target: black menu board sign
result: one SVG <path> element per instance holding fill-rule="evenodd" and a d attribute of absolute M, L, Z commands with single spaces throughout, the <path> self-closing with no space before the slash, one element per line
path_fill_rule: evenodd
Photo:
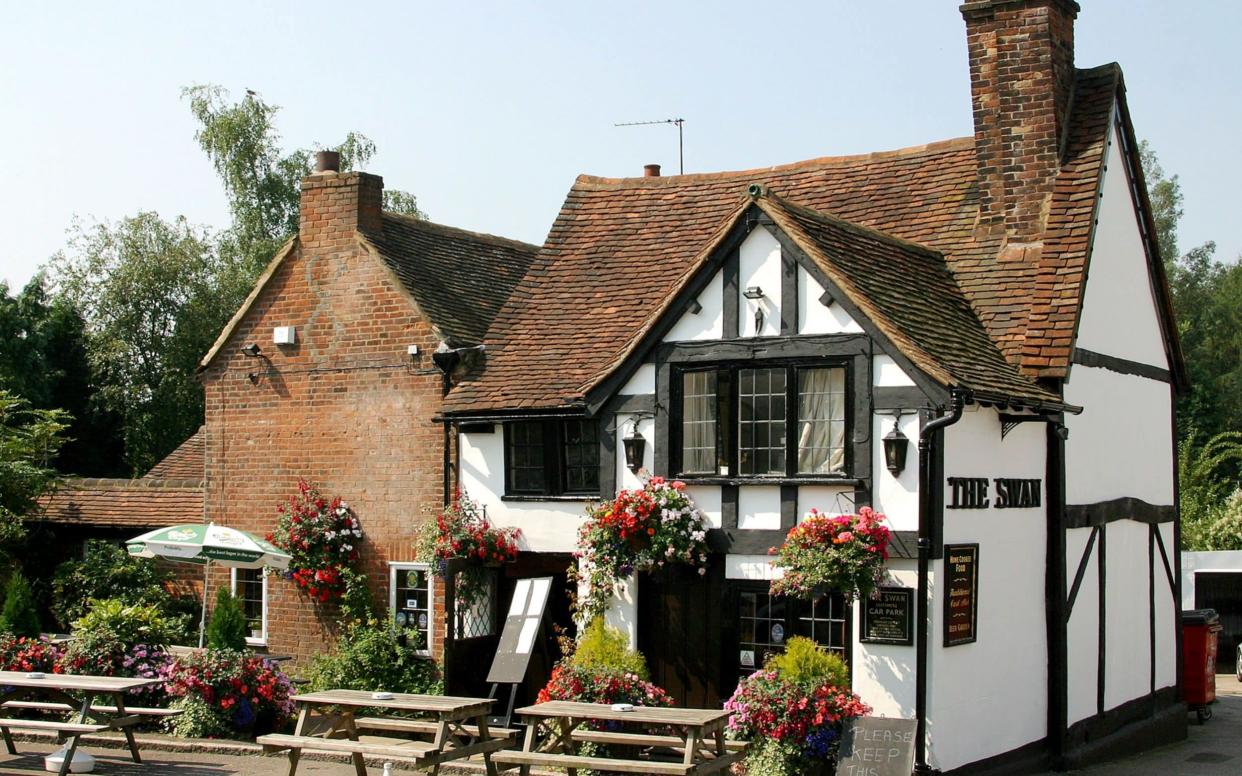
<path fill-rule="evenodd" d="M 911 719 L 871 717 L 861 717 L 852 721 L 844 730 L 835 772 L 836 776 L 909 776 L 914 765 L 916 721 Z"/>
<path fill-rule="evenodd" d="M 865 643 L 895 644 L 908 646 L 913 644 L 913 589 L 904 587 L 879 587 L 873 595 L 863 600 L 861 641 Z"/>
<path fill-rule="evenodd" d="M 977 638 L 978 544 L 963 544 L 959 545 L 944 545 L 944 563 L 946 580 L 944 618 L 944 645 L 948 647 L 975 642 Z"/>

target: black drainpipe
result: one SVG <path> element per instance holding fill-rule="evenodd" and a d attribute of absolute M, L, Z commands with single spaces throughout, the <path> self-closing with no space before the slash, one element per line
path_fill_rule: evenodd
<path fill-rule="evenodd" d="M 929 623 L 929 563 L 932 546 L 932 440 L 934 433 L 961 420 L 966 395 L 955 388 L 952 392 L 949 414 L 935 418 L 922 427 L 919 436 L 919 481 L 917 619 L 919 631 L 916 644 L 916 762 L 914 770 L 915 774 L 929 774 L 933 771 L 927 763 L 927 678 Z"/>

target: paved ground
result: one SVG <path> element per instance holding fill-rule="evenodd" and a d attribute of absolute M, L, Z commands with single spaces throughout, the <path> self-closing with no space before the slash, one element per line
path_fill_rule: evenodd
<path fill-rule="evenodd" d="M 1193 723 L 1192 716 L 1187 740 L 1124 760 L 1073 772 L 1077 776 L 1217 776 L 1242 774 L 1242 687 L 1235 677 L 1222 675 L 1218 679 L 1218 702 L 1213 708 L 1214 718 L 1202 726 Z M 121 750 L 91 746 L 86 749 L 99 760 L 95 772 L 104 776 L 152 776 L 156 774 L 174 776 L 285 776 L 288 762 L 282 757 L 242 756 L 206 753 L 179 753 L 143 750 L 144 764 L 135 766 Z M 19 757 L 8 756 L 0 746 L 0 774 L 31 774 L 44 772 L 42 756 L 54 749 L 50 744 L 19 742 Z M 355 770 L 348 764 L 303 759 L 297 772 L 309 776 L 353 776 Z M 370 773 L 381 774 L 381 767 L 371 767 Z"/>

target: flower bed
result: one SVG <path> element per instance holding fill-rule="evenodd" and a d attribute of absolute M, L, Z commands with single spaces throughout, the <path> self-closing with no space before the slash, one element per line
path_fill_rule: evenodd
<path fill-rule="evenodd" d="M 774 565 L 783 569 L 784 575 L 770 584 L 772 594 L 812 599 L 818 590 L 831 590 L 842 593 L 848 598 L 865 597 L 882 581 L 891 532 L 883 524 L 884 516 L 864 506 L 856 515 L 827 516 L 813 509 L 809 517 L 790 530 L 783 545 L 770 551 L 778 555 Z"/>
<path fill-rule="evenodd" d="M 286 575 L 316 602 L 325 603 L 339 599 L 346 587 L 344 570 L 353 567 L 359 560 L 358 543 L 364 538 L 360 523 L 347 504 L 338 497 L 328 500 L 321 495 L 315 486 L 302 479 L 298 483 L 298 494 L 280 507 L 276 530 L 266 539 L 293 556 Z"/>
<path fill-rule="evenodd" d="M 62 663 L 63 651 L 60 647 L 43 638 L 16 637 L 9 634 L 0 634 L 0 670 L 26 672 L 65 673 L 65 668 Z"/>
<path fill-rule="evenodd" d="M 294 708 L 291 683 L 272 661 L 251 653 L 232 650 L 204 650 L 178 658 L 170 670 L 167 691 L 174 700 L 173 706 L 183 709 L 183 714 L 171 719 L 167 724 L 176 735 L 188 737 L 234 738 L 269 732 L 282 726 L 292 715 Z"/>
<path fill-rule="evenodd" d="M 626 578 L 636 571 L 649 570 L 669 564 L 683 564 L 698 568 L 698 573 L 705 574 L 708 551 L 703 516 L 686 493 L 684 483 L 652 476 L 641 490 L 621 490 L 614 499 L 600 502 L 589 509 L 587 522 L 580 528 L 576 558 L 580 562 L 569 569 L 571 580 L 577 581 L 582 589 L 576 610 L 587 621 L 603 615 L 618 580 Z"/>
<path fill-rule="evenodd" d="M 629 703 L 637 706 L 660 707 L 670 707 L 674 705 L 672 700 L 663 689 L 633 673 L 586 668 L 562 662 L 555 667 L 547 685 L 541 689 L 537 697 L 539 703 L 554 700 L 559 700 L 606 704 Z"/>

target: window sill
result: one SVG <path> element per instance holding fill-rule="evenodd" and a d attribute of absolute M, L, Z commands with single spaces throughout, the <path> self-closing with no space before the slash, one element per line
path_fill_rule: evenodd
<path fill-rule="evenodd" d="M 710 476 L 678 476 L 672 478 L 690 485 L 770 486 L 792 485 L 843 486 L 856 486 L 864 482 L 862 478 L 842 477 L 810 477 L 806 476 L 784 477 L 732 477 Z"/>
<path fill-rule="evenodd" d="M 265 647 L 267 646 L 265 638 L 259 639 L 258 638 L 246 637 L 245 642 L 248 646 L 257 647 Z"/>
<path fill-rule="evenodd" d="M 593 501 L 601 499 L 599 494 L 561 495 L 506 495 L 501 496 L 501 501 L 512 502 L 576 502 L 580 503 Z"/>

